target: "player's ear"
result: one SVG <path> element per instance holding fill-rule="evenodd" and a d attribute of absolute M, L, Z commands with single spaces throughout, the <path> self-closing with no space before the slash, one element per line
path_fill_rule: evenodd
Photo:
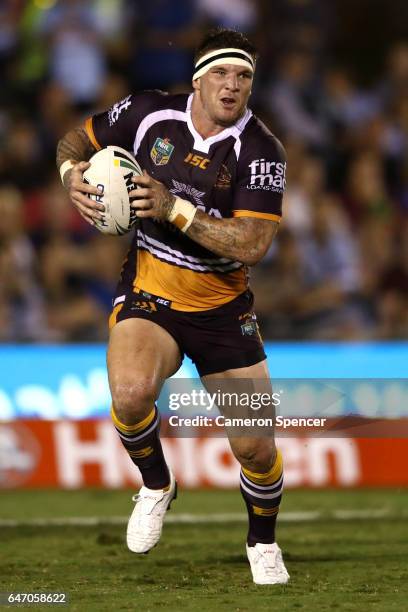
<path fill-rule="evenodd" d="M 200 78 L 199 78 L 192 81 L 193 88 L 194 90 L 199 91 L 200 89 Z"/>

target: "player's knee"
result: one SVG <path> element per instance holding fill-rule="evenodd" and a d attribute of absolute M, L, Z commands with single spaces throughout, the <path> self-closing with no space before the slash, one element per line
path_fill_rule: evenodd
<path fill-rule="evenodd" d="M 267 442 L 260 444 L 258 440 L 253 440 L 234 449 L 234 454 L 239 462 L 244 468 L 257 473 L 263 473 L 268 471 L 272 467 L 275 455 L 275 448 L 273 443 Z"/>
<path fill-rule="evenodd" d="M 129 381 L 122 380 L 111 384 L 111 391 L 114 409 L 117 418 L 124 424 L 129 425 L 134 424 L 144 419 L 153 408 L 156 397 L 156 388 L 151 379 L 142 377 Z"/>

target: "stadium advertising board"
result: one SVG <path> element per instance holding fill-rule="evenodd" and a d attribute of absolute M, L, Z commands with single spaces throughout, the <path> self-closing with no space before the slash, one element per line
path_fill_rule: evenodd
<path fill-rule="evenodd" d="M 354 426 L 340 433 L 331 427 L 315 436 L 310 429 L 281 428 L 276 432 L 285 458 L 285 479 L 287 487 L 353 487 L 377 485 L 408 485 L 406 428 L 408 413 L 407 380 L 403 378 L 403 368 L 408 356 L 408 346 L 403 344 L 354 346 L 340 345 L 268 345 L 268 357 L 277 395 L 283 390 L 289 403 L 280 410 L 285 414 L 312 416 L 318 412 L 329 417 L 353 414 L 368 418 L 377 427 L 373 434 Z M 0 352 L 0 487 L 5 488 L 42 486 L 76 488 L 92 485 L 114 488 L 139 485 L 138 474 L 119 442 L 109 418 L 110 398 L 105 366 L 105 349 L 101 346 L 39 347 L 3 347 Z M 180 419 L 182 399 L 188 385 L 194 390 L 196 372 L 190 362 L 186 361 L 159 401 L 162 414 L 165 452 L 182 486 L 192 488 L 204 486 L 226 488 L 237 486 L 239 468 L 230 451 L 226 437 L 213 436 L 204 426 L 171 432 L 170 419 Z M 208 407 L 197 407 L 196 414 L 207 414 Z M 379 458 L 388 457 L 386 469 Z"/>
<path fill-rule="evenodd" d="M 141 486 L 138 473 L 118 440 L 116 433 L 108 419 L 74 421 L 16 421 L 0 424 L 0 486 L 4 488 L 45 486 L 49 487 L 76 488 L 87 486 L 99 486 L 109 488 L 118 488 L 128 486 Z M 408 485 L 408 472 L 406 468 L 406 439 L 311 438 L 284 437 L 277 440 L 285 459 L 285 487 L 343 487 Z M 208 487 L 229 488 L 236 487 L 239 480 L 239 466 L 232 455 L 226 438 L 197 437 L 193 438 L 163 438 L 164 451 L 181 486 L 185 488 Z M 388 458 L 385 466 L 383 456 Z"/>
<path fill-rule="evenodd" d="M 325 379 L 348 380 L 347 387 L 342 386 L 340 392 L 353 400 L 353 413 L 368 416 L 399 417 L 408 416 L 408 398 L 406 374 L 406 364 L 408 360 L 408 343 L 395 343 L 375 345 L 367 344 L 292 344 L 266 343 L 266 349 L 270 371 L 275 385 L 277 379 L 286 379 L 286 390 L 292 395 L 291 412 L 295 405 L 304 407 L 306 403 L 315 405 L 325 389 L 322 385 Z M 100 418 L 109 416 L 110 400 L 105 358 L 105 347 L 101 345 L 39 346 L 12 346 L 2 345 L 0 349 L 0 420 L 41 418 L 39 419 L 77 419 Z M 174 379 L 194 379 L 197 374 L 191 362 L 186 359 Z M 336 403 L 336 414 L 350 413 L 349 402 L 343 405 Z M 160 409 L 162 413 L 170 412 L 168 406 L 161 402 Z"/>

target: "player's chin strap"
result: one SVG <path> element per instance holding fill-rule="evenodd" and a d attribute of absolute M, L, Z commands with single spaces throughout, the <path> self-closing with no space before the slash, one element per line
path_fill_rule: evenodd
<path fill-rule="evenodd" d="M 248 53 L 242 49 L 230 48 L 223 48 L 207 53 L 196 62 L 193 76 L 193 80 L 197 79 L 207 72 L 211 68 L 218 65 L 227 64 L 242 66 L 247 68 L 252 72 L 254 72 L 255 64 L 253 57 Z"/>

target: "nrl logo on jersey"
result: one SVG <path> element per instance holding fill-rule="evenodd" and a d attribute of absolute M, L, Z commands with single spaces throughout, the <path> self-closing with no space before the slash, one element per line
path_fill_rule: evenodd
<path fill-rule="evenodd" d="M 169 161 L 175 147 L 171 144 L 168 138 L 161 139 L 163 138 L 157 137 L 150 153 L 151 158 L 156 165 L 166 165 Z"/>
<path fill-rule="evenodd" d="M 109 126 L 114 125 L 118 119 L 122 111 L 128 109 L 132 103 L 130 99 L 132 95 L 128 95 L 128 96 L 119 102 L 114 104 L 108 112 L 108 116 Z"/>
<path fill-rule="evenodd" d="M 249 185 L 247 184 L 246 188 L 252 190 L 259 190 L 259 189 L 272 191 L 280 193 L 284 192 L 286 181 L 285 175 L 286 169 L 286 162 L 269 162 L 265 158 L 253 160 L 249 165 L 251 172 Z"/>

